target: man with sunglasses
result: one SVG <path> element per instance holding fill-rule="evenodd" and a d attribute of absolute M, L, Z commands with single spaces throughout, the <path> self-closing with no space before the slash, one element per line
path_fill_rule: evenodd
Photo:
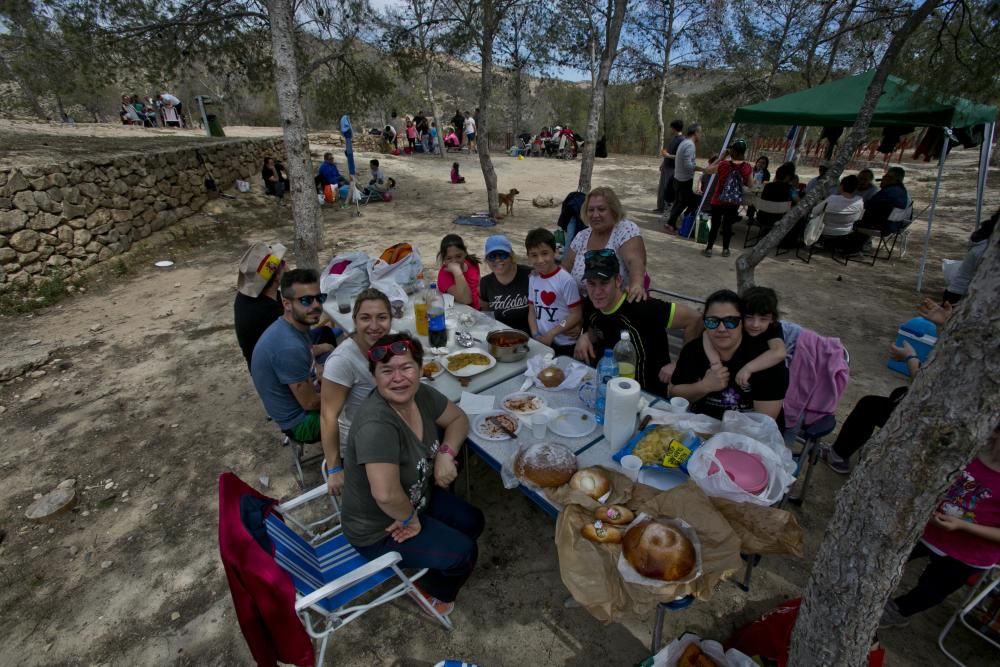
<path fill-rule="evenodd" d="M 280 280 L 281 300 L 284 313 L 262 335 L 253 352 L 251 364 L 251 373 L 255 387 L 269 416 L 277 423 L 283 432 L 300 442 L 315 442 L 320 438 L 319 395 L 312 384 L 313 356 L 310 328 L 321 319 L 326 295 L 321 292 L 317 273 L 309 269 L 296 269 L 284 272 Z"/>
<path fill-rule="evenodd" d="M 686 343 L 679 357 L 670 382 L 670 395 L 683 397 L 690 401 L 692 411 L 721 419 L 725 411 L 732 410 L 743 412 L 753 411 L 767 415 L 778 421 L 788 381 L 787 369 L 783 363 L 752 374 L 748 388 L 739 386 L 735 379 L 739 370 L 767 349 L 766 343 L 743 335 L 743 317 L 742 302 L 738 295 L 729 290 L 720 290 L 710 295 L 705 303 L 704 327 L 708 330 L 708 341 L 722 362 L 714 365 L 709 361 L 702 338 Z"/>
<path fill-rule="evenodd" d="M 683 329 L 685 342 L 700 339 L 702 328 L 700 313 L 686 306 L 649 297 L 644 301 L 627 301 L 628 294 L 623 288 L 617 256 L 613 249 L 589 250 L 585 256 L 584 284 L 589 298 L 584 304 L 583 333 L 577 340 L 574 355 L 577 359 L 592 364 L 619 341 L 621 331 L 628 331 L 637 354 L 636 379 L 644 390 L 665 397 L 674 366 L 671 362 L 667 337 L 667 329 Z"/>

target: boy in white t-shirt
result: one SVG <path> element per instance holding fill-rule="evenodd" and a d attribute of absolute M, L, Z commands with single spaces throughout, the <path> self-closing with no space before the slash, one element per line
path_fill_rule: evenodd
<path fill-rule="evenodd" d="M 529 279 L 529 325 L 531 335 L 540 342 L 553 348 L 557 355 L 573 356 L 575 345 L 583 315 L 582 303 L 576 282 L 572 275 L 556 263 L 556 243 L 554 235 L 546 229 L 541 228 L 530 231 L 525 240 L 526 251 L 534 269 Z"/>

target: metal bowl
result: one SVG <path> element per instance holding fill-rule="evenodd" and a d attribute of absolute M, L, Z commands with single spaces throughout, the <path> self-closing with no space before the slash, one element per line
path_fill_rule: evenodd
<path fill-rule="evenodd" d="M 500 362 L 513 362 L 522 360 L 527 357 L 529 337 L 523 332 L 511 329 L 491 332 L 486 338 L 489 348 L 488 352 Z"/>

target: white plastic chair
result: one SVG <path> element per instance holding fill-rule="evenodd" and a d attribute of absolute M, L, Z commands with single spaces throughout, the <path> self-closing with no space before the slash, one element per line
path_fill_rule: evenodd
<path fill-rule="evenodd" d="M 946 649 L 944 643 L 946 637 L 954 626 L 956 621 L 960 621 L 967 629 L 987 641 L 1000 650 L 1000 643 L 983 633 L 966 619 L 967 615 L 975 608 L 1000 585 L 1000 568 L 995 566 L 990 570 L 984 572 L 959 610 L 951 616 L 939 635 L 938 644 L 941 651 L 955 664 L 965 667 L 963 663 Z"/>
<path fill-rule="evenodd" d="M 274 545 L 276 563 L 289 573 L 297 592 L 295 609 L 310 637 L 321 642 L 316 665 L 322 665 L 328 641 L 332 634 L 369 610 L 407 594 L 447 629 L 453 629 L 448 617 L 437 612 L 412 583 L 427 573 L 425 568 L 408 577 L 398 565 L 402 558 L 398 552 L 390 552 L 370 562 L 365 560 L 350 544 L 341 532 L 339 508 L 324 484 L 275 508 L 285 521 L 272 513 L 265 521 L 267 532 Z M 307 521 L 294 517 L 292 512 L 301 510 L 311 502 L 326 499 L 333 504 L 333 512 L 317 520 Z M 386 584 L 396 582 L 387 589 Z"/>
<path fill-rule="evenodd" d="M 748 221 L 744 247 L 750 247 L 758 241 L 765 235 L 764 228 L 759 219 L 759 213 L 766 213 L 769 219 L 775 215 L 775 221 L 780 220 L 791 208 L 791 201 L 777 202 L 764 199 L 758 194 L 752 200 L 752 206 L 757 210 L 757 216 L 752 221 Z M 754 224 L 759 228 L 757 235 L 751 238 L 751 231 Z"/>

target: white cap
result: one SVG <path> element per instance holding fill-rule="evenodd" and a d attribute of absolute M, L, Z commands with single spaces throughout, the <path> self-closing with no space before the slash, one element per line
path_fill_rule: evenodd
<path fill-rule="evenodd" d="M 628 331 L 623 329 L 620 333 L 620 339 L 623 340 L 630 340 L 630 335 Z"/>

